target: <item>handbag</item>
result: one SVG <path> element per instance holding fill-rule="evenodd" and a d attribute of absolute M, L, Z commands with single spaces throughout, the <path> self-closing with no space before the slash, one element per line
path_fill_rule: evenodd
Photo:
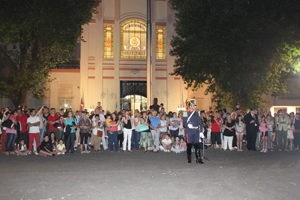
<path fill-rule="evenodd" d="M 97 135 L 98 137 L 102 137 L 103 135 L 103 131 L 101 130 L 97 130 Z"/>
<path fill-rule="evenodd" d="M 144 131 L 149 130 L 149 126 L 144 126 L 140 121 L 140 125 L 139 123 L 138 128 L 139 132 L 143 132 Z"/>

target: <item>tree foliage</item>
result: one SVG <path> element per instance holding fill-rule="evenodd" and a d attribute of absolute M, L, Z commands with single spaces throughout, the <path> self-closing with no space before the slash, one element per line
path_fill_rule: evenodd
<path fill-rule="evenodd" d="M 180 75 L 189 87 L 196 89 L 206 84 L 208 85 L 206 93 L 214 93 L 212 101 L 216 101 L 222 106 L 228 106 L 232 108 L 238 103 L 244 108 L 254 107 L 261 107 L 266 100 L 262 98 L 264 94 L 270 93 L 275 96 L 279 93 L 285 93 L 287 80 L 288 76 L 299 71 L 300 23 L 300 2 L 293 0 L 284 1 L 280 0 L 190 0 L 185 1 L 179 0 L 169 0 L 173 8 L 176 12 L 177 23 L 176 30 L 177 35 L 172 38 L 170 55 L 175 56 L 174 72 L 173 75 Z"/>
<path fill-rule="evenodd" d="M 49 76 L 49 71 L 59 63 L 67 62 L 73 55 L 78 39 L 81 39 L 82 25 L 87 24 L 92 17 L 92 13 L 96 13 L 96 8 L 99 4 L 101 0 L 28 0 L 24 1 L 12 0 L 0 0 L 0 43 L 7 44 L 8 48 L 6 49 L 0 46 L 0 97 L 11 98 L 15 106 L 27 103 L 27 96 L 28 92 L 32 93 L 34 97 L 40 99 L 44 97 L 44 92 L 46 91 L 45 84 L 50 81 Z"/>

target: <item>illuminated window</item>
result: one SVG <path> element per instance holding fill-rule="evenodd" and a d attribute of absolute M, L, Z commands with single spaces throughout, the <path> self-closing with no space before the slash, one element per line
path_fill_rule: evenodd
<path fill-rule="evenodd" d="M 146 34 L 147 28 L 146 24 L 140 21 L 136 20 L 132 20 L 130 21 L 124 22 L 121 26 L 121 58 L 140 59 L 146 59 Z"/>
<path fill-rule="evenodd" d="M 156 27 L 156 59 L 165 59 L 165 28 L 160 27 Z"/>
<path fill-rule="evenodd" d="M 115 26 L 111 25 L 104 25 L 104 58 L 113 58 L 113 27 Z"/>

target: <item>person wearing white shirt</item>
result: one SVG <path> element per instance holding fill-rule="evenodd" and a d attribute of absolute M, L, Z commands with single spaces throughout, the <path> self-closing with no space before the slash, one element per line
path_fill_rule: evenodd
<path fill-rule="evenodd" d="M 36 143 L 36 148 L 38 148 L 40 144 L 39 143 L 39 132 L 40 120 L 38 116 L 36 116 L 36 112 L 35 109 L 31 109 L 30 112 L 30 116 L 27 120 L 27 126 L 29 129 L 28 134 L 29 132 L 29 152 L 33 151 L 32 150 L 32 145 L 34 139 Z"/>

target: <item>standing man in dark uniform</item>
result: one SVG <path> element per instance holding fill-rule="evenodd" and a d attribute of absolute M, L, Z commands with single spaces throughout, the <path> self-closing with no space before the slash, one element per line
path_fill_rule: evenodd
<path fill-rule="evenodd" d="M 246 129 L 247 135 L 247 146 L 248 150 L 251 150 L 256 151 L 255 144 L 258 130 L 259 130 L 258 116 L 255 113 L 255 108 L 251 108 L 249 113 L 245 116 Z"/>
<path fill-rule="evenodd" d="M 204 139 L 204 136 L 202 132 L 202 126 L 201 119 L 198 112 L 196 110 L 196 106 L 195 99 L 191 99 L 188 101 L 189 111 L 183 113 L 183 125 L 186 129 L 187 149 L 187 153 L 188 163 L 191 163 L 191 149 L 194 144 L 196 160 L 199 164 L 204 164 L 204 162 L 202 162 L 200 150 L 200 143 L 199 145 L 200 137 Z"/>

